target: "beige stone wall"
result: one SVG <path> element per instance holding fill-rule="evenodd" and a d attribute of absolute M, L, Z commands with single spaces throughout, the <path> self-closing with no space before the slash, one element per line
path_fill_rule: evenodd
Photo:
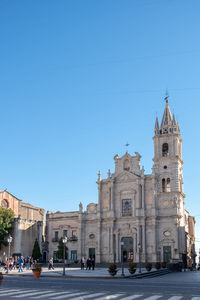
<path fill-rule="evenodd" d="M 28 203 L 22 202 L 20 202 L 19 207 L 19 215 L 20 215 L 22 219 L 26 220 L 39 221 L 43 221 L 44 223 L 45 217 L 45 211 L 44 209 L 33 206 Z"/>
<path fill-rule="evenodd" d="M 55 233 L 57 230 L 58 234 L 58 241 L 62 236 L 63 238 L 63 231 L 67 229 L 67 234 L 68 240 L 67 245 L 69 256 L 69 260 L 71 257 L 71 251 L 75 250 L 78 252 L 79 231 L 78 224 L 78 212 L 69 212 L 65 213 L 57 212 L 58 213 L 47 212 L 46 218 L 47 230 L 47 240 L 49 244 L 49 249 L 48 258 L 53 257 L 53 253 L 58 250 L 58 242 L 55 238 Z M 76 232 L 76 235 L 78 240 L 76 241 L 70 241 L 73 232 Z"/>
<path fill-rule="evenodd" d="M 2 206 L 2 201 L 5 200 L 7 201 L 8 207 L 12 209 L 16 217 L 17 216 L 19 215 L 19 207 L 21 200 L 17 198 L 13 195 L 9 193 L 6 191 L 0 191 L 0 202 Z"/>
<path fill-rule="evenodd" d="M 45 220 L 45 210 L 31 205 L 29 203 L 25 203 L 20 200 L 11 194 L 7 191 L 0 191 L 0 201 L 5 207 L 5 201 L 7 201 L 8 207 L 14 211 L 15 218 L 13 226 L 13 230 L 12 235 L 13 238 L 11 246 L 11 253 L 20 253 L 25 256 L 29 256 L 32 255 L 32 251 L 35 240 L 37 237 L 40 247 L 42 241 L 42 237 L 44 234 Z M 3 255 L 4 251 L 8 255 L 8 247 L 3 247 L 0 252 L 0 255 Z"/>

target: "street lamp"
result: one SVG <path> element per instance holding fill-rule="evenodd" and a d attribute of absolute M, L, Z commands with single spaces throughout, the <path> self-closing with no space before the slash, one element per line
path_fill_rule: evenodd
<path fill-rule="evenodd" d="M 141 275 L 141 245 L 142 244 L 138 243 L 139 255 L 139 272 Z"/>
<path fill-rule="evenodd" d="M 122 271 L 121 276 L 125 276 L 124 271 L 123 257 L 123 249 L 124 243 L 125 242 L 121 241 L 121 267 Z"/>
<path fill-rule="evenodd" d="M 69 239 L 65 236 L 62 240 L 63 244 L 63 276 L 65 276 L 65 250 L 66 244 L 68 240 Z"/>
<path fill-rule="evenodd" d="M 10 251 L 10 245 L 12 241 L 12 237 L 10 234 L 7 240 L 9 246 L 8 251 L 8 255 L 7 268 L 7 274 L 9 270 L 9 265 Z"/>

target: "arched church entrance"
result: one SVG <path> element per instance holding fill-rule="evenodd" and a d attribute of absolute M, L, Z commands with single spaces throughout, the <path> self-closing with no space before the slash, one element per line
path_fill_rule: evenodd
<path fill-rule="evenodd" d="M 131 237 L 122 237 L 121 240 L 121 250 L 123 262 L 129 262 L 133 261 L 133 238 Z"/>

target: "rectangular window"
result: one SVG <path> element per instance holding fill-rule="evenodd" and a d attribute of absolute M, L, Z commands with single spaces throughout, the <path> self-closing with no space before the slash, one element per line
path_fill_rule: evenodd
<path fill-rule="evenodd" d="M 77 260 L 77 251 L 76 250 L 72 250 L 71 253 L 71 260 Z"/>
<path fill-rule="evenodd" d="M 123 200 L 122 201 L 122 216 L 131 216 L 132 214 L 132 201 L 129 199 L 125 199 Z"/>
<path fill-rule="evenodd" d="M 67 230 L 63 230 L 63 237 L 67 237 L 68 233 L 68 231 Z"/>
<path fill-rule="evenodd" d="M 77 231 L 76 230 L 72 230 L 72 237 L 77 237 Z"/>
<path fill-rule="evenodd" d="M 58 231 L 55 231 L 54 233 L 54 237 L 55 241 L 58 241 Z"/>

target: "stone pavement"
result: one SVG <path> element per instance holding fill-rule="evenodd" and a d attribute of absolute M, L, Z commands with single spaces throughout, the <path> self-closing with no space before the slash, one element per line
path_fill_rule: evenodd
<path fill-rule="evenodd" d="M 85 277 L 98 278 L 96 277 L 103 278 L 114 278 L 109 274 L 108 269 L 109 268 L 97 268 L 94 270 L 82 270 L 79 268 L 74 268 L 66 267 L 65 270 L 65 276 L 68 277 L 72 277 L 76 278 Z M 43 266 L 41 276 L 51 277 L 49 276 L 58 277 L 63 277 L 63 268 L 59 267 L 57 267 L 53 270 L 48 270 L 48 268 Z M 18 272 L 18 270 L 13 270 L 9 271 L 8 275 L 27 276 L 32 276 L 33 274 L 32 270 L 26 270 L 26 267 L 23 272 Z M 120 267 L 115 277 L 122 277 L 121 275 L 122 271 Z M 125 276 L 129 276 L 130 274 L 127 268 L 124 268 L 124 272 Z M 0 270 L 3 274 L 7 275 L 7 274 L 4 270 Z M 145 268 L 143 270 L 142 268 L 142 273 L 146 273 L 147 272 Z M 137 269 L 135 274 L 139 274 L 139 269 Z M 155 271 L 154 267 L 153 269 L 152 267 L 152 271 Z"/>

